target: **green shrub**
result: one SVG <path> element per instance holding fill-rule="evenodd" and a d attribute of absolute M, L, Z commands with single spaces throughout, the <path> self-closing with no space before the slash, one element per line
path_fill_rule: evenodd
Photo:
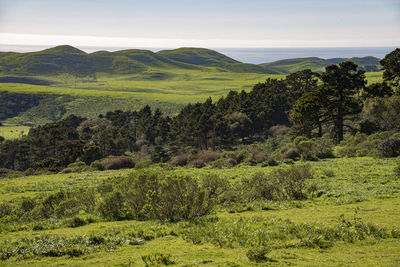
<path fill-rule="evenodd" d="M 114 170 L 126 168 L 133 168 L 135 167 L 135 163 L 131 158 L 124 156 L 120 156 L 118 157 L 113 157 L 105 159 L 101 161 L 101 166 L 102 164 L 103 169 L 108 170 Z"/>
<path fill-rule="evenodd" d="M 83 226 L 87 224 L 87 222 L 84 218 L 77 216 L 75 217 L 70 221 L 69 226 L 73 228 Z"/>
<path fill-rule="evenodd" d="M 382 140 L 378 147 L 378 152 L 380 157 L 395 157 L 400 155 L 400 138 L 390 137 L 389 138 Z"/>
<path fill-rule="evenodd" d="M 67 168 L 63 169 L 62 171 L 63 173 L 80 172 L 86 171 L 88 168 L 85 162 L 84 162 L 78 161 L 80 162 L 75 162 L 68 165 Z"/>
<path fill-rule="evenodd" d="M 223 178 L 213 174 L 209 174 L 202 179 L 202 189 L 206 191 L 208 195 L 209 198 L 212 198 L 217 199 L 229 189 L 230 185 L 229 181 L 225 178 Z"/>
<path fill-rule="evenodd" d="M 397 164 L 394 169 L 394 173 L 396 177 L 400 178 L 400 161 L 398 161 Z"/>
<path fill-rule="evenodd" d="M 90 167 L 91 169 L 103 171 L 104 169 L 102 164 L 100 160 L 95 160 L 97 161 L 93 161 L 90 165 Z"/>
<path fill-rule="evenodd" d="M 305 191 L 306 187 L 305 180 L 312 177 L 310 165 L 295 165 L 289 168 L 276 170 L 267 175 L 267 174 L 260 172 L 255 174 L 252 178 L 243 180 L 243 190 L 249 202 L 250 201 L 261 199 L 275 200 L 292 199 L 300 200 L 306 197 Z"/>
<path fill-rule="evenodd" d="M 107 194 L 100 206 L 100 211 L 103 216 L 109 219 L 126 219 L 133 218 L 143 220 L 154 219 L 174 221 L 189 219 L 209 214 L 213 207 L 213 201 L 207 196 L 207 192 L 200 187 L 196 179 L 189 177 L 172 175 L 168 175 L 159 172 L 145 170 L 147 171 L 136 172 L 121 180 L 114 184 L 115 190 Z"/>
<path fill-rule="evenodd" d="M 23 212 L 29 212 L 34 209 L 36 205 L 36 201 L 34 199 L 28 198 L 26 198 L 22 200 L 21 204 L 21 208 Z"/>
<path fill-rule="evenodd" d="M 270 260 L 266 255 L 270 253 L 272 251 L 271 248 L 264 246 L 260 246 L 258 247 L 254 247 L 250 249 L 246 252 L 246 255 L 250 261 L 257 262 L 270 261 Z"/>
<path fill-rule="evenodd" d="M 151 254 L 142 256 L 142 259 L 145 264 L 145 266 L 163 266 L 175 264 L 175 262 L 171 259 L 171 255 L 169 254 L 157 253 L 153 253 Z"/>
<path fill-rule="evenodd" d="M 1 203 L 0 206 L 0 218 L 1 218 L 5 216 L 10 215 L 13 209 L 12 210 L 12 206 L 7 203 Z"/>

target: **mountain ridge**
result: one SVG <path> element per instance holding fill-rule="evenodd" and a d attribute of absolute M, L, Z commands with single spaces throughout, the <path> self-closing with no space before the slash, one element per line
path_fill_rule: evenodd
<path fill-rule="evenodd" d="M 325 59 L 314 57 L 287 59 L 261 64 L 255 64 L 243 63 L 211 49 L 186 47 L 176 49 L 153 52 L 149 50 L 135 49 L 129 49 L 112 52 L 106 51 L 98 51 L 91 53 L 87 53 L 79 49 L 69 45 L 62 45 L 35 52 L 22 53 L 12 52 L 0 53 L 0 74 L 31 75 L 53 75 L 63 73 L 72 73 L 75 75 L 84 76 L 93 73 L 100 72 L 120 74 L 132 74 L 139 73 L 154 68 L 166 69 L 170 68 L 187 69 L 199 69 L 216 68 L 217 70 L 244 73 L 286 74 L 305 69 L 310 69 L 313 71 L 323 71 L 326 66 L 339 63 L 346 60 L 350 60 L 359 65 L 361 69 L 368 71 L 379 71 L 379 59 L 371 56 L 367 57 L 338 58 Z"/>

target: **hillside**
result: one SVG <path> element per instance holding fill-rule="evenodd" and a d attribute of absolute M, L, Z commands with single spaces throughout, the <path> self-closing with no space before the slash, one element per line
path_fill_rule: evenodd
<path fill-rule="evenodd" d="M 359 65 L 361 69 L 371 72 L 379 71 L 379 59 L 374 57 L 321 59 L 316 57 L 288 59 L 258 65 L 243 63 L 233 59 L 216 51 L 202 48 L 182 48 L 171 50 L 165 50 L 155 53 L 148 50 L 131 49 L 113 52 L 101 51 L 88 54 L 72 46 L 64 45 L 36 52 L 24 53 L 0 53 L 0 74 L 7 75 L 43 75 L 48 76 L 68 73 L 80 77 L 91 76 L 99 72 L 113 74 L 134 74 L 146 72 L 155 68 L 165 70 L 178 69 L 209 70 L 215 70 L 224 72 L 272 74 L 287 74 L 308 68 L 314 71 L 323 71 L 326 66 L 350 60 Z"/>
<path fill-rule="evenodd" d="M 380 66 L 379 59 L 375 57 L 370 56 L 368 57 L 338 58 L 324 59 L 316 57 L 300 58 L 289 59 L 281 60 L 269 63 L 259 64 L 263 67 L 271 71 L 275 70 L 278 73 L 286 74 L 291 73 L 305 69 L 310 69 L 316 72 L 322 72 L 327 66 L 340 63 L 347 60 L 351 61 L 358 65 L 362 69 L 369 72 L 376 72 L 380 70 Z"/>
<path fill-rule="evenodd" d="M 296 59 L 274 62 L 267 66 L 241 63 L 213 50 L 198 48 L 184 48 L 154 52 L 146 50 L 131 49 L 113 52 L 102 51 L 86 53 L 71 46 L 60 46 L 37 52 L 25 53 L 0 53 L 0 120 L 10 124 L 39 125 L 48 122 L 58 120 L 72 114 L 79 114 L 84 117 L 93 118 L 112 110 L 137 110 L 148 104 L 154 109 L 158 108 L 170 115 L 176 114 L 186 103 L 202 101 L 211 96 L 215 100 L 231 91 L 249 90 L 257 83 L 272 78 L 280 79 L 292 69 L 315 68 L 315 62 L 319 62 L 317 68 L 322 69 L 326 63 L 335 64 L 343 59 L 326 60 L 314 58 L 315 60 Z M 382 79 L 382 72 L 367 73 L 368 82 L 375 82 Z M 370 64 L 369 60 L 376 58 L 359 58 L 358 63 Z M 15 114 L 8 111 L 19 110 Z"/>
<path fill-rule="evenodd" d="M 256 73 L 269 73 L 267 68 L 256 65 L 242 63 L 230 58 L 215 51 L 201 48 L 183 48 L 155 53 L 147 50 L 132 49 L 113 52 L 104 51 L 100 51 L 89 54 L 71 46 L 63 45 L 37 52 L 23 53 L 16 53 L 12 52 L 0 54 L 0 73 L 5 74 L 34 75 L 53 75 L 65 73 L 73 74 L 79 76 L 88 76 L 98 72 L 103 72 L 113 74 L 131 74 L 140 73 L 153 68 L 170 69 L 201 69 L 204 67 L 215 67 L 222 71 L 226 71 Z"/>

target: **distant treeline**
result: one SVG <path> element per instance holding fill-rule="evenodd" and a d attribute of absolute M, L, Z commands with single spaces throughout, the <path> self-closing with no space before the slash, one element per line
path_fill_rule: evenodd
<path fill-rule="evenodd" d="M 128 151 L 134 152 L 142 150 L 146 147 L 152 147 L 152 158 L 154 162 L 162 162 L 190 147 L 202 150 L 221 150 L 257 139 L 268 137 L 268 129 L 276 125 L 292 126 L 292 136 L 305 136 L 310 137 L 328 134 L 337 142 L 341 142 L 346 131 L 354 132 L 361 131 L 370 133 L 385 130 L 399 130 L 400 124 L 382 125 L 382 116 L 392 116 L 389 120 L 396 121 L 400 112 L 395 104 L 390 108 L 389 102 L 397 103 L 399 97 L 394 96 L 399 85 L 398 61 L 392 59 L 400 56 L 400 49 L 396 49 L 380 62 L 385 67 L 384 78 L 385 82 L 366 87 L 364 72 L 351 62 L 345 62 L 327 67 L 325 72 L 320 75 L 309 70 L 305 70 L 294 73 L 281 80 L 269 79 L 262 83 L 256 84 L 251 91 L 232 92 L 213 103 L 210 97 L 204 103 L 187 104 L 177 116 L 170 118 L 157 109 L 153 111 L 147 106 L 138 111 L 119 111 L 109 112 L 93 120 L 72 116 L 58 122 L 46 124 L 30 130 L 29 135 L 18 140 L 3 140 L 0 144 L 0 168 L 19 170 L 46 168 L 58 169 L 76 161 L 88 163 L 112 155 L 121 155 Z M 375 110 L 368 109 L 367 117 L 360 116 L 363 106 L 375 106 Z M 358 117 L 358 126 L 353 122 Z M 391 109 L 383 112 L 382 107 Z M 387 100 L 373 100 L 380 97 Z"/>

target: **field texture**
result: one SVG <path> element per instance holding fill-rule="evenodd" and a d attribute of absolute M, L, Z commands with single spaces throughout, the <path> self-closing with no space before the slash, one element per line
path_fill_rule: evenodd
<path fill-rule="evenodd" d="M 75 265 L 138 266 L 170 265 L 183 266 L 285 266 L 289 265 L 304 266 L 398 266 L 400 262 L 400 229 L 398 223 L 400 219 L 400 179 L 395 172 L 395 167 L 399 159 L 377 159 L 365 157 L 361 158 L 333 159 L 310 162 L 313 177 L 307 180 L 308 196 L 306 200 L 292 201 L 259 201 L 230 205 L 218 205 L 213 214 L 195 220 L 175 222 L 145 221 L 118 221 L 110 222 L 93 219 L 83 224 L 63 219 L 51 219 L 47 221 L 22 224 L 2 224 L 0 235 L 0 266 L 11 266 Z M 117 171 L 91 172 L 17 177 L 0 180 L 0 202 L 7 201 L 17 205 L 27 197 L 38 198 L 57 192 L 74 190 L 80 188 L 94 188 L 109 179 L 116 179 L 138 170 L 127 169 Z M 244 165 L 231 168 L 216 169 L 208 167 L 200 169 L 180 167 L 165 169 L 164 165 L 150 167 L 155 171 L 190 176 L 199 179 L 209 174 L 227 178 L 233 184 L 240 180 L 252 177 L 258 173 L 267 173 L 286 166 L 265 167 Z"/>

